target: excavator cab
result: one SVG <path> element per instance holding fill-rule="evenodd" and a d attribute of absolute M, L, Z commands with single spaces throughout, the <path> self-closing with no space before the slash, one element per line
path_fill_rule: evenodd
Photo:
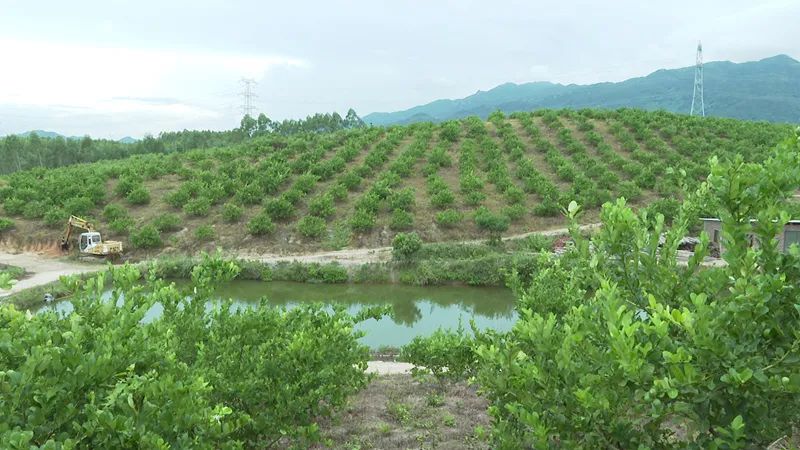
<path fill-rule="evenodd" d="M 88 232 L 80 234 L 79 239 L 80 252 L 85 253 L 89 251 L 92 248 L 102 243 L 101 235 L 97 232 Z"/>

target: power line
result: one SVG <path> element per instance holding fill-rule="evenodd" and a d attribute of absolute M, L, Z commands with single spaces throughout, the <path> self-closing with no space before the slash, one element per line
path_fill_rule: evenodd
<path fill-rule="evenodd" d="M 252 117 L 255 109 L 254 99 L 258 97 L 254 92 L 254 87 L 258 84 L 254 79 L 242 78 L 240 82 L 242 86 L 242 90 L 239 95 L 242 97 L 241 111 L 243 115 L 248 115 Z"/>
<path fill-rule="evenodd" d="M 693 96 L 692 103 L 690 111 L 690 115 L 694 115 L 696 103 L 698 106 L 700 115 L 704 117 L 705 115 L 704 106 L 703 83 L 703 63 L 702 46 L 701 42 L 698 42 L 696 60 L 696 61 Z"/>

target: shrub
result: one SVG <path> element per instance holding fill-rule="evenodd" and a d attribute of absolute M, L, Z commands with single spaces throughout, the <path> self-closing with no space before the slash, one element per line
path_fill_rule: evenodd
<path fill-rule="evenodd" d="M 177 215 L 170 213 L 160 215 L 153 220 L 153 226 L 160 232 L 172 232 L 180 230 L 182 227 L 182 221 Z"/>
<path fill-rule="evenodd" d="M 275 225 L 272 221 L 270 216 L 266 211 L 262 211 L 248 222 L 248 230 L 252 235 L 259 236 L 273 233 L 275 229 Z"/>
<path fill-rule="evenodd" d="M 326 232 L 327 228 L 326 221 L 320 217 L 312 216 L 306 216 L 298 221 L 297 228 L 299 233 L 306 237 L 313 238 L 317 238 L 322 236 Z"/>
<path fill-rule="evenodd" d="M 56 228 L 65 225 L 69 217 L 65 211 L 60 208 L 52 208 L 46 212 L 43 218 L 45 225 L 51 228 Z"/>
<path fill-rule="evenodd" d="M 228 202 L 223 205 L 222 210 L 222 216 L 224 221 L 230 223 L 234 223 L 239 222 L 243 213 L 243 208 L 240 206 L 232 202 Z"/>
<path fill-rule="evenodd" d="M 309 203 L 309 212 L 313 215 L 324 218 L 332 216 L 335 212 L 334 205 L 334 196 L 328 193 L 315 196 Z"/>
<path fill-rule="evenodd" d="M 522 240 L 522 247 L 528 250 L 537 251 L 550 251 L 553 247 L 553 238 L 551 237 L 539 234 L 532 234 Z"/>
<path fill-rule="evenodd" d="M 365 370 L 370 350 L 359 342 L 359 322 L 382 317 L 375 307 L 353 317 L 341 309 L 328 310 L 317 306 L 299 306 L 291 309 L 275 308 L 264 303 L 245 308 L 232 308 L 229 302 L 217 301 L 214 288 L 236 276 L 240 269 L 233 262 L 207 257 L 191 269 L 192 280 L 183 288 L 144 275 L 135 266 L 112 267 L 110 276 L 92 278 L 83 289 L 72 283 L 71 314 L 41 313 L 26 319 L 26 313 L 4 305 L 0 310 L 4 333 L 14 338 L 3 350 L 4 375 L 0 395 L 3 413 L 0 417 L 0 448 L 24 448 L 188 448 L 204 450 L 246 448 L 314 448 L 323 440 L 315 423 L 345 406 L 349 397 L 365 387 L 370 379 Z M 158 301 L 165 311 L 143 324 L 141 318 Z M 339 281 L 335 267 L 320 267 L 321 276 Z M 109 307 L 103 281 L 110 287 L 119 307 Z M 31 416 L 49 419 L 44 427 Z"/>
<path fill-rule="evenodd" d="M 215 239 L 216 234 L 213 227 L 210 225 L 206 224 L 198 227 L 195 231 L 195 238 L 199 241 L 211 241 Z"/>
<path fill-rule="evenodd" d="M 525 216 L 526 210 L 523 204 L 515 204 L 514 205 L 508 206 L 503 208 L 503 214 L 508 217 L 510 221 L 515 222 L 519 220 Z"/>
<path fill-rule="evenodd" d="M 67 200 L 63 203 L 63 209 L 67 212 L 72 215 L 83 216 L 88 216 L 95 209 L 95 204 L 89 198 L 83 197 L 74 197 Z"/>
<path fill-rule="evenodd" d="M 452 205 L 455 201 L 455 196 L 451 190 L 448 189 L 435 192 L 431 196 L 431 204 L 436 207 L 443 208 Z"/>
<path fill-rule="evenodd" d="M 208 215 L 210 211 L 212 205 L 212 201 L 208 198 L 204 197 L 196 197 L 198 198 L 191 199 L 183 206 L 183 210 L 185 214 L 192 216 L 203 217 Z"/>
<path fill-rule="evenodd" d="M 435 220 L 436 223 L 444 228 L 452 228 L 458 225 L 463 219 L 463 214 L 456 210 L 452 209 L 448 209 L 443 211 L 436 213 Z"/>
<path fill-rule="evenodd" d="M 191 196 L 189 193 L 182 189 L 180 189 L 165 196 L 165 200 L 168 204 L 174 208 L 181 208 L 190 200 Z"/>
<path fill-rule="evenodd" d="M 109 229 L 113 232 L 119 234 L 128 234 L 133 227 L 134 223 L 133 219 L 127 217 L 122 218 L 118 218 L 114 220 L 109 223 Z"/>
<path fill-rule="evenodd" d="M 394 238 L 392 242 L 392 253 L 394 258 L 400 260 L 407 260 L 422 248 L 422 240 L 416 232 L 411 232 L 409 233 L 398 233 Z"/>
<path fill-rule="evenodd" d="M 14 226 L 14 222 L 10 219 L 4 218 L 0 218 L 0 232 L 6 231 L 12 229 Z"/>
<path fill-rule="evenodd" d="M 127 202 L 133 205 L 142 205 L 146 204 L 150 202 L 150 193 L 144 186 L 140 185 L 135 188 L 128 193 L 126 197 Z"/>
<path fill-rule="evenodd" d="M 486 230 L 494 234 L 498 234 L 507 230 L 509 226 L 509 218 L 503 214 L 495 214 L 485 207 L 481 207 L 476 210 L 474 218 L 475 218 L 475 222 L 479 228 Z"/>
<path fill-rule="evenodd" d="M 448 381 L 453 382 L 469 378 L 474 372 L 476 367 L 476 355 L 474 349 L 475 341 L 464 330 L 460 323 L 456 331 L 438 329 L 430 336 L 425 337 L 417 336 L 408 344 L 402 347 L 399 360 L 414 364 L 411 375 L 416 376 L 431 374 L 441 383 Z"/>
<path fill-rule="evenodd" d="M 415 203 L 415 190 L 411 187 L 400 190 L 393 191 L 389 196 L 388 201 L 390 209 L 394 210 L 397 209 L 402 209 L 407 210 L 412 209 Z"/>
<path fill-rule="evenodd" d="M 350 219 L 350 226 L 352 230 L 357 231 L 364 232 L 372 230 L 376 224 L 377 218 L 375 213 L 365 209 L 356 209 Z"/>
<path fill-rule="evenodd" d="M 121 197 L 125 197 L 132 191 L 138 187 L 140 187 L 142 182 L 142 178 L 137 176 L 125 175 L 119 181 L 115 187 L 114 192 Z"/>
<path fill-rule="evenodd" d="M 163 245 L 159 231 L 153 224 L 144 226 L 137 230 L 132 231 L 130 234 L 130 243 L 136 248 L 145 249 L 149 249 L 161 247 Z"/>
<path fill-rule="evenodd" d="M 390 228 L 393 230 L 407 230 L 413 228 L 413 218 L 412 214 L 405 210 L 401 209 L 395 209 L 392 213 L 390 224 Z"/>
<path fill-rule="evenodd" d="M 292 203 L 284 197 L 277 198 L 271 199 L 265 204 L 265 210 L 273 220 L 281 220 L 290 218 L 295 213 L 295 209 Z"/>
<path fill-rule="evenodd" d="M 516 284 L 518 320 L 511 332 L 484 339 L 476 348 L 478 372 L 475 378 L 489 399 L 494 430 L 492 448 L 549 448 L 556 442 L 564 448 L 624 448 L 764 448 L 797 424 L 800 401 L 797 300 L 800 290 L 796 256 L 781 255 L 776 238 L 788 218 L 783 209 L 798 187 L 797 167 L 800 162 L 800 141 L 796 136 L 780 145 L 762 164 L 747 164 L 740 154 L 725 162 L 713 161 L 708 179 L 679 208 L 670 226 L 648 214 L 634 212 L 622 199 L 602 206 L 600 230 L 589 241 L 578 232 L 577 205 L 567 207 L 576 249 L 558 258 L 529 283 Z M 709 236 L 703 235 L 694 257 L 683 267 L 675 267 L 678 244 L 706 205 L 714 205 L 722 222 L 725 266 L 710 267 L 700 265 L 709 250 Z M 758 249 L 751 245 L 751 235 L 759 241 Z"/>
<path fill-rule="evenodd" d="M 125 218 L 129 216 L 127 209 L 119 204 L 109 203 L 104 208 L 102 214 L 103 219 L 107 222 L 112 222 L 116 220 L 121 218 Z"/>

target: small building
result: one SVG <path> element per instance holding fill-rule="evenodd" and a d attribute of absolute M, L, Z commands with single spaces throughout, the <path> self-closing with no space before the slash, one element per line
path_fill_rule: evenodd
<path fill-rule="evenodd" d="M 778 243 L 778 249 L 785 252 L 792 244 L 796 244 L 800 245 L 800 220 L 790 220 L 785 226 L 783 232 L 777 235 Z M 716 218 L 702 218 L 704 231 L 710 236 L 712 245 L 719 250 L 720 253 L 724 251 L 721 234 L 722 225 L 720 220 Z M 751 245 L 757 246 L 758 242 L 755 238 L 751 237 Z"/>

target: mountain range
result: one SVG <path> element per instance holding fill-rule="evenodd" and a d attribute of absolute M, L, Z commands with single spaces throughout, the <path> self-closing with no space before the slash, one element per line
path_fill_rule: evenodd
<path fill-rule="evenodd" d="M 507 83 L 486 91 L 480 91 L 461 99 L 444 99 L 396 112 L 377 112 L 366 115 L 363 119 L 367 124 L 380 125 L 404 124 L 425 121 L 437 122 L 474 115 L 485 117 L 495 110 L 507 112 L 528 111 L 543 108 L 595 108 L 612 109 L 627 107 L 651 110 L 663 109 L 668 111 L 688 114 L 691 108 L 695 66 L 675 69 L 661 69 L 643 77 L 632 78 L 621 82 L 608 82 L 586 85 L 534 82 L 521 84 Z M 706 115 L 775 122 L 800 123 L 800 62 L 786 55 L 779 55 L 757 61 L 738 63 L 726 61 L 704 63 L 704 95 Z"/>
<path fill-rule="evenodd" d="M 74 136 L 65 136 L 53 131 L 37 130 L 31 130 L 23 133 L 19 133 L 18 136 L 26 137 L 36 133 L 37 137 L 51 139 L 55 138 L 60 137 L 70 140 L 78 140 L 82 137 Z M 129 136 L 126 136 L 116 141 L 125 144 L 131 144 L 136 142 L 139 140 Z"/>

